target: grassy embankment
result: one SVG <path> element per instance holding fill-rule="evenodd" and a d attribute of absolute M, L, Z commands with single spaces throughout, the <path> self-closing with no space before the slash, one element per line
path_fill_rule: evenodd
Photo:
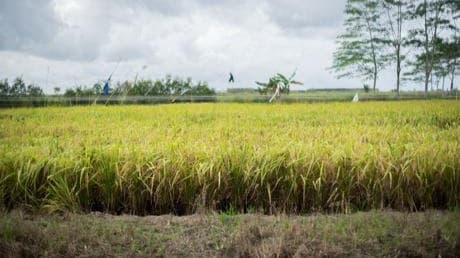
<path fill-rule="evenodd" d="M 179 217 L 170 215 L 141 217 L 129 216 L 114 216 L 98 213 L 86 215 L 71 214 L 46 216 L 29 214 L 16 211 L 6 214 L 0 212 L 0 257 L 182 257 L 457 257 L 460 252 L 460 212 L 450 212 L 428 211 L 421 213 L 375 212 L 357 213 L 348 215 L 275 216 L 218 214 L 196 215 Z"/>

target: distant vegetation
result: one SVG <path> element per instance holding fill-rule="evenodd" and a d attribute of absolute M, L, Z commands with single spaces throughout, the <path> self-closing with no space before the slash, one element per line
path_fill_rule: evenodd
<path fill-rule="evenodd" d="M 359 92 L 365 90 L 364 88 L 319 88 L 317 89 L 309 89 L 306 91 L 312 92 L 316 91 L 327 92 Z"/>
<path fill-rule="evenodd" d="M 230 94 L 244 94 L 253 93 L 257 93 L 257 89 L 253 88 L 227 88 L 226 92 Z"/>
<path fill-rule="evenodd" d="M 168 96 L 173 95 L 177 96 L 181 95 L 190 96 L 204 96 L 215 95 L 216 93 L 214 89 L 210 88 L 207 82 L 198 81 L 197 83 L 194 83 L 191 78 L 184 79 L 168 75 L 164 78 L 155 80 L 141 80 L 132 82 L 128 81 L 116 83 L 112 88 L 110 94 L 116 96 L 120 95 L 135 96 Z M 81 87 L 76 87 L 65 91 L 64 96 L 68 97 L 81 96 L 97 96 L 102 94 L 102 89 L 103 85 L 97 82 L 93 87 L 89 88 Z"/>
<path fill-rule="evenodd" d="M 10 84 L 7 79 L 0 81 L 0 97 L 33 97 L 44 96 L 44 92 L 43 91 L 38 85 L 32 84 L 26 85 L 22 78 L 18 77 Z"/>
<path fill-rule="evenodd" d="M 210 87 L 207 82 L 199 81 L 195 83 L 191 78 L 184 79 L 167 75 L 164 79 L 150 80 L 141 80 L 133 82 L 127 81 L 121 83 L 119 82 L 112 86 L 109 94 L 116 96 L 124 95 L 129 96 L 180 96 L 211 96 L 216 95 L 215 90 Z M 6 79 L 0 81 L 0 97 L 38 97 L 45 96 L 43 89 L 37 84 L 32 84 L 26 85 L 22 77 L 18 77 L 11 83 Z M 92 87 L 82 86 L 76 86 L 65 90 L 62 96 L 69 97 L 77 97 L 100 96 L 102 93 L 103 83 L 95 83 Z M 54 95 L 59 95 L 61 91 L 61 87 L 54 87 Z"/>

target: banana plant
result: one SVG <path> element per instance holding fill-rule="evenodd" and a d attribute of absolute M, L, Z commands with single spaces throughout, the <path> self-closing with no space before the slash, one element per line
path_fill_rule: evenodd
<path fill-rule="evenodd" d="M 258 88 L 258 90 L 261 94 L 265 94 L 270 92 L 274 93 L 272 97 L 269 101 L 271 103 L 273 100 L 278 99 L 281 97 L 281 93 L 284 93 L 289 94 L 290 90 L 290 86 L 293 84 L 299 85 L 303 85 L 303 83 L 295 80 L 292 78 L 294 78 L 296 74 L 296 70 L 295 70 L 292 75 L 288 77 L 280 73 L 278 73 L 270 78 L 269 77 L 269 81 L 265 83 L 256 81 L 256 85 L 262 86 Z"/>

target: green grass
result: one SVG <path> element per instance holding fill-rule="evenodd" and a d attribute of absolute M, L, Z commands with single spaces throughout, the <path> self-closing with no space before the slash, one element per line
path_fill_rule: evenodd
<path fill-rule="evenodd" d="M 186 214 L 202 209 L 246 211 L 260 211 L 268 213 L 288 212 L 301 213 L 319 211 L 346 212 L 388 207 L 403 210 L 421 210 L 429 208 L 456 208 L 460 202 L 460 101 L 432 101 L 301 104 L 188 104 L 145 106 L 94 106 L 61 108 L 11 109 L 0 109 L 0 201 L 6 208 L 19 207 L 52 211 L 104 211 L 114 213 L 157 214 L 169 213 Z"/>
<path fill-rule="evenodd" d="M 40 97 L 14 97 L 0 98 L 0 108 L 27 107 L 68 106 L 85 106 L 97 104 L 100 105 L 134 105 L 178 103 L 267 103 L 274 93 L 270 93 L 262 95 L 257 92 L 248 92 L 234 93 L 220 92 L 215 95 L 209 96 L 180 96 L 174 95 L 152 96 L 132 96 L 120 95 L 106 96 L 82 95 L 71 97 L 65 97 L 61 95 L 51 95 Z M 429 91 L 427 97 L 423 91 L 401 91 L 399 96 L 394 92 L 365 92 L 361 89 L 349 90 L 312 90 L 303 91 L 292 91 L 288 94 L 282 94 L 279 102 L 284 103 L 300 103 L 323 102 L 350 102 L 358 92 L 360 101 L 394 101 L 435 99 L 458 100 L 458 91 L 443 92 L 441 91 Z"/>

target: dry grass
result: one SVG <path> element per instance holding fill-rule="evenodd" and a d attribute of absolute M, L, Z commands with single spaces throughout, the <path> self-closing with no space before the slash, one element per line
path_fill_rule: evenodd
<path fill-rule="evenodd" d="M 458 223 L 460 216 L 459 212 L 449 212 L 429 211 L 422 213 L 377 212 L 358 213 L 347 215 L 278 216 L 213 214 L 178 217 L 168 215 L 140 217 L 130 216 L 113 216 L 99 213 L 86 215 L 67 214 L 59 216 L 54 215 L 50 216 L 31 215 L 23 212 L 15 211 L 11 213 L 0 213 L 0 257 L 149 257 L 340 257 L 456 257 L 460 252 L 460 228 Z"/>

